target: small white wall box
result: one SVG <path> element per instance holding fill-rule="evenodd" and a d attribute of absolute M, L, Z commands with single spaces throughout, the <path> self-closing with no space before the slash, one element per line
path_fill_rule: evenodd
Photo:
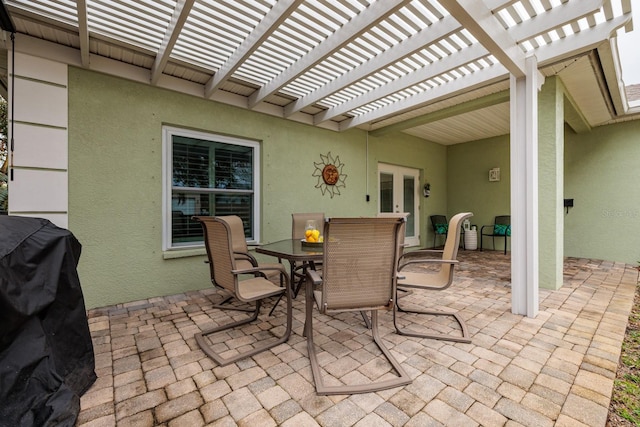
<path fill-rule="evenodd" d="M 494 168 L 490 170 L 489 171 L 489 181 L 491 182 L 500 181 L 500 168 Z"/>

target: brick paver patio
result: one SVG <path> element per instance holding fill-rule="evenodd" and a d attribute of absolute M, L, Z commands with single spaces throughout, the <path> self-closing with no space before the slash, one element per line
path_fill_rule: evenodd
<path fill-rule="evenodd" d="M 89 310 L 89 321 L 95 349 L 97 381 L 82 398 L 78 426 L 283 426 L 536 426 L 604 426 L 626 325 L 638 280 L 638 271 L 634 266 L 610 262 L 570 258 L 565 261 L 564 287 L 557 291 L 540 290 L 540 314 L 534 319 L 511 314 L 509 256 L 495 251 L 460 251 L 460 266 L 453 287 L 441 292 L 417 292 L 405 301 L 457 310 L 468 324 L 474 342 L 466 344 L 398 336 L 393 331 L 391 313 L 381 314 L 381 336 L 414 381 L 410 385 L 380 392 L 347 396 L 316 396 L 303 336 L 304 302 L 301 296 L 294 303 L 294 331 L 288 343 L 226 367 L 218 367 L 198 348 L 193 334 L 217 321 L 227 322 L 227 314 L 210 306 L 219 297 L 213 289 Z M 348 313 L 332 318 L 315 313 L 314 318 L 314 342 L 322 348 L 318 355 L 328 374 L 345 379 L 365 380 L 386 373 L 386 368 L 378 364 L 376 350 L 359 315 Z M 269 318 L 270 303 L 264 307 L 258 325 L 263 328 L 282 324 L 283 302 Z M 427 324 L 446 333 L 451 326 L 438 318 Z M 254 324 L 242 330 L 248 334 L 257 332 Z M 423 318 L 403 318 L 405 322 L 424 322 Z"/>

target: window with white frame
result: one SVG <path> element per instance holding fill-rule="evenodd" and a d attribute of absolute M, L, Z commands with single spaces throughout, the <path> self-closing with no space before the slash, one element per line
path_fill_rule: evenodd
<path fill-rule="evenodd" d="M 259 173 L 259 143 L 249 140 L 165 126 L 163 130 L 164 180 L 164 216 L 163 250 L 203 246 L 203 232 L 200 224 L 192 219 L 193 216 L 211 216 L 236 215 L 242 218 L 248 242 L 257 242 L 259 203 L 258 181 Z"/>

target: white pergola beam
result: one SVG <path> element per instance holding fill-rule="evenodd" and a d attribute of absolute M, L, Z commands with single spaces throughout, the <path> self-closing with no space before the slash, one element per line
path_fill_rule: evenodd
<path fill-rule="evenodd" d="M 178 0 L 175 9 L 156 57 L 151 69 L 151 76 L 150 80 L 152 85 L 157 85 L 160 78 L 169 59 L 174 46 L 194 4 L 195 0 Z"/>
<path fill-rule="evenodd" d="M 89 39 L 87 7 L 86 0 L 77 0 L 77 5 L 76 9 L 78 24 L 78 31 L 80 46 L 81 63 L 84 68 L 88 68 L 90 61 Z"/>
<path fill-rule="evenodd" d="M 344 25 L 276 77 L 269 83 L 254 92 L 249 98 L 249 108 L 252 108 L 269 96 L 273 94 L 311 68 L 325 59 L 333 53 L 352 41 L 353 38 L 367 29 L 375 25 L 411 1 L 412 0 L 385 0 L 367 8 L 350 21 L 348 25 Z"/>
<path fill-rule="evenodd" d="M 357 108 L 383 98 L 406 88 L 409 88 L 446 72 L 453 70 L 477 60 L 487 55 L 486 49 L 480 45 L 476 44 L 448 56 L 425 67 L 423 73 L 421 70 L 407 74 L 395 80 L 355 98 L 317 114 L 314 123 L 320 123 L 333 118 Z"/>
<path fill-rule="evenodd" d="M 500 63 L 506 67 L 509 72 L 517 77 L 524 77 L 525 73 L 525 55 L 515 41 L 502 26 L 497 19 L 485 5 L 477 0 L 440 0 L 441 5 L 447 9 L 451 15 L 477 39 L 491 54 L 495 56 Z"/>
<path fill-rule="evenodd" d="M 210 98 L 216 90 L 218 90 L 223 83 L 228 80 L 247 58 L 251 56 L 260 46 L 295 10 L 304 0 L 279 0 L 273 7 L 265 17 L 260 22 L 220 68 L 205 85 L 205 98 Z"/>
<path fill-rule="evenodd" d="M 477 88 L 495 83 L 506 79 L 508 74 L 505 68 L 501 64 L 496 64 L 481 71 L 459 78 L 444 85 L 439 86 L 424 92 L 375 110 L 370 113 L 360 115 L 350 119 L 345 120 L 340 123 L 340 130 L 343 131 L 355 127 L 379 121 L 391 116 L 409 111 L 427 105 L 473 90 Z"/>
<path fill-rule="evenodd" d="M 540 65 L 543 66 L 551 62 L 557 62 L 559 58 L 566 58 L 577 55 L 596 48 L 615 34 L 616 30 L 626 25 L 631 19 L 631 13 L 626 14 L 615 18 L 568 37 L 553 42 L 553 43 L 540 47 L 534 51 Z"/>
<path fill-rule="evenodd" d="M 596 26 L 537 49 L 533 52 L 536 56 L 539 66 L 545 66 L 562 59 L 581 54 L 593 49 L 609 38 L 619 28 L 625 25 L 632 15 L 628 14 L 602 23 Z M 406 99 L 344 121 L 340 125 L 340 130 L 345 130 L 365 124 L 382 120 L 387 117 L 437 102 L 443 98 L 441 96 L 431 97 L 443 91 L 437 88 L 421 94 L 418 94 Z M 508 74 L 503 67 L 492 66 L 488 69 L 478 71 L 473 75 L 487 73 L 486 85 L 493 81 L 508 79 Z M 458 88 L 453 91 L 445 91 L 447 97 L 454 93 L 458 93 Z M 496 76 L 496 69 L 502 70 L 503 74 Z M 469 90 L 466 85 L 462 85 L 462 90 Z M 449 86 L 456 82 L 450 82 L 445 86 Z M 356 108 L 365 104 L 360 102 Z M 467 76 L 461 79 L 471 80 Z M 476 86 L 480 83 L 476 82 L 471 85 Z M 481 81 L 482 77 L 473 79 Z M 322 114 L 331 114 L 324 111 Z"/>
<path fill-rule="evenodd" d="M 597 12 L 603 4 L 604 0 L 575 0 L 563 4 L 531 19 L 509 29 L 510 36 L 517 42 L 523 41 L 547 32 L 553 29 Z"/>
<path fill-rule="evenodd" d="M 382 52 L 367 62 L 366 66 L 361 66 L 337 78 L 311 93 L 291 103 L 284 108 L 286 117 L 307 107 L 361 80 L 418 51 L 451 34 L 461 29 L 458 23 L 452 16 L 447 16 L 436 22 L 400 43 Z"/>

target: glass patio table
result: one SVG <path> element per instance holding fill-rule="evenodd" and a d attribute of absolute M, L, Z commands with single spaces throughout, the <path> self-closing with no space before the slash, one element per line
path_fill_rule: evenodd
<path fill-rule="evenodd" d="M 291 262 L 305 262 L 312 263 L 323 260 L 322 244 L 315 247 L 303 247 L 301 239 L 286 239 L 284 240 L 278 241 L 266 244 L 256 247 L 255 252 L 276 257 L 280 259 L 285 259 Z"/>
<path fill-rule="evenodd" d="M 292 268 L 294 262 L 308 263 L 311 269 L 315 269 L 315 262 L 321 262 L 323 256 L 322 245 L 317 245 L 317 247 L 303 247 L 301 239 L 287 239 L 262 245 L 255 248 L 255 252 L 276 257 L 280 260 L 284 259 L 288 260 Z M 311 296 L 313 285 L 304 277 L 305 287 L 305 304 L 306 318 L 304 335 L 306 336 L 306 325 L 309 324 L 311 314 L 313 307 L 310 303 L 312 300 Z M 274 304 L 274 310 L 279 301 Z M 293 282 L 291 286 L 293 289 Z"/>

